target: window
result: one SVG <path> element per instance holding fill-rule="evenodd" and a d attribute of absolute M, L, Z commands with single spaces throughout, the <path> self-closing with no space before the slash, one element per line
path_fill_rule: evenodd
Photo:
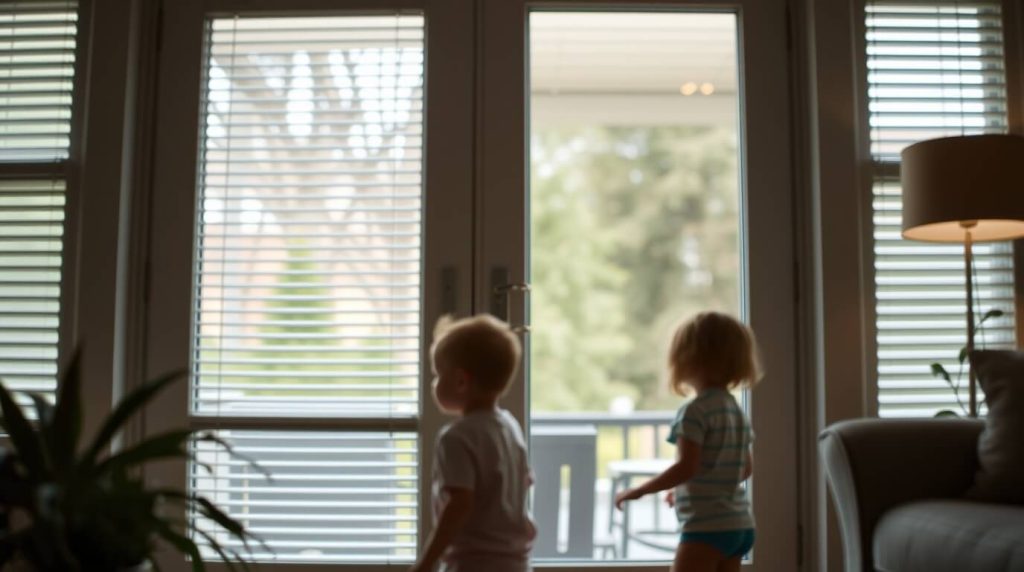
<path fill-rule="evenodd" d="M 55 389 L 61 325 L 62 269 L 65 250 L 65 197 L 68 175 L 78 7 L 74 1 L 25 0 L 0 4 L 0 377 L 9 389 L 52 394 Z"/>
<path fill-rule="evenodd" d="M 873 214 L 877 344 L 878 404 L 880 416 L 930 416 L 941 410 L 963 411 L 958 399 L 967 404 L 965 372 L 959 397 L 945 381 L 932 377 L 930 363 L 942 362 L 956 380 L 959 352 L 966 339 L 963 246 L 920 243 L 900 239 L 901 207 L 899 180 L 899 153 L 907 145 L 930 138 L 964 134 L 1001 133 L 1007 131 L 1007 105 L 1003 51 L 1002 16 L 998 2 L 923 3 L 907 2 L 868 2 L 866 9 L 867 81 L 873 178 Z M 982 313 L 995 309 L 1005 312 L 1004 317 L 987 321 L 977 340 L 979 347 L 1011 346 L 1014 340 L 1012 246 L 1006 242 L 975 245 L 976 308 Z"/>
<path fill-rule="evenodd" d="M 198 452 L 214 471 L 193 468 L 191 485 L 263 538 L 273 552 L 255 552 L 257 560 L 375 562 L 412 560 L 416 549 L 418 508 L 418 448 L 416 432 L 395 431 L 395 419 L 414 421 L 419 412 L 423 90 L 423 17 L 403 14 L 386 16 L 214 18 L 208 22 L 194 256 L 195 272 L 190 413 L 196 425 L 216 430 L 242 454 L 274 473 L 271 481 L 239 459 L 211 449 Z M 370 432 L 331 430 L 337 418 L 363 420 Z"/>

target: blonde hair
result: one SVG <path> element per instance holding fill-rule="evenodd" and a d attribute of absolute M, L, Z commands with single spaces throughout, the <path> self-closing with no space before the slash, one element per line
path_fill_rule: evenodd
<path fill-rule="evenodd" d="M 477 386 L 487 392 L 503 393 L 518 370 L 522 350 L 519 338 L 506 323 L 489 315 L 480 315 L 457 320 L 447 315 L 438 320 L 434 330 L 434 340 L 430 351 L 435 365 L 440 357 L 445 363 L 465 371 Z"/>
<path fill-rule="evenodd" d="M 704 383 L 732 390 L 739 387 L 748 388 L 757 384 L 762 376 L 759 354 L 755 338 L 750 328 L 727 314 L 716 312 L 702 312 L 681 324 L 676 330 L 671 343 L 668 360 L 670 389 L 680 395 L 686 395 L 688 382 L 699 379 Z"/>

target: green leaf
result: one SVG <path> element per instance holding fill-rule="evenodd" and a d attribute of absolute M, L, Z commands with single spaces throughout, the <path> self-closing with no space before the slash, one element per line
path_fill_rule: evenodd
<path fill-rule="evenodd" d="M 236 561 L 242 565 L 242 569 L 247 571 L 249 567 L 236 551 L 232 551 L 230 556 L 222 545 L 211 535 L 203 530 L 197 528 L 196 531 L 206 540 L 209 545 L 222 559 L 229 571 L 233 572 L 237 569 L 235 565 Z"/>
<path fill-rule="evenodd" d="M 1002 310 L 996 309 L 990 309 L 984 314 L 978 322 L 976 327 L 980 328 L 981 325 L 991 318 L 996 318 L 1001 317 L 1005 314 Z"/>
<path fill-rule="evenodd" d="M 81 391 L 81 348 L 79 347 L 74 353 L 67 367 L 61 376 L 61 380 L 54 411 L 54 418 L 49 437 L 49 442 L 56 469 L 62 473 L 74 465 L 74 458 L 81 434 L 82 416 Z"/>
<path fill-rule="evenodd" d="M 197 495 L 193 500 L 201 505 L 203 514 L 240 539 L 245 540 L 246 532 L 243 525 L 224 513 L 206 498 Z"/>
<path fill-rule="evenodd" d="M 955 412 L 951 410 L 941 410 L 935 414 L 934 418 L 958 418 L 961 416 Z"/>
<path fill-rule="evenodd" d="M 155 493 L 168 498 L 181 501 L 192 506 L 199 504 L 198 510 L 203 516 L 216 523 L 243 542 L 246 550 L 251 550 L 249 540 L 255 540 L 268 551 L 273 551 L 263 539 L 248 532 L 242 524 L 222 511 L 205 497 L 185 493 L 179 490 L 171 489 L 157 489 Z"/>
<path fill-rule="evenodd" d="M 192 540 L 174 530 L 165 523 L 160 523 L 158 530 L 159 535 L 184 555 L 189 556 L 192 560 L 192 568 L 193 572 L 205 572 L 205 564 L 198 548 Z"/>
<path fill-rule="evenodd" d="M 35 392 L 26 392 L 26 395 L 32 400 L 36 410 L 40 426 L 45 432 L 45 428 L 52 422 L 54 413 L 54 406 L 47 400 L 45 396 Z"/>
<path fill-rule="evenodd" d="M 0 411 L 3 415 L 2 426 L 8 434 L 11 443 L 19 459 L 24 465 L 30 476 L 39 480 L 45 479 L 48 475 L 48 467 L 44 455 L 44 449 L 42 439 L 25 417 L 23 412 L 10 393 L 4 385 L 0 382 Z"/>
<path fill-rule="evenodd" d="M 233 457 L 244 461 L 252 468 L 258 471 L 269 480 L 273 482 L 273 475 L 264 467 L 251 457 L 238 453 L 232 444 L 224 439 L 211 432 L 205 432 L 196 438 L 197 441 L 206 441 L 216 443 L 222 447 Z"/>
<path fill-rule="evenodd" d="M 106 420 L 88 449 L 85 458 L 89 463 L 93 462 L 128 420 L 148 403 L 151 399 L 168 385 L 178 380 L 186 371 L 177 369 L 143 385 L 121 400 Z"/>
<path fill-rule="evenodd" d="M 964 348 L 961 348 L 958 356 L 958 360 L 960 364 L 966 363 L 965 362 L 968 356 L 968 351 L 966 347 L 962 347 Z"/>
<path fill-rule="evenodd" d="M 104 460 L 96 467 L 95 472 L 98 476 L 111 472 L 115 473 L 140 464 L 153 461 L 177 458 L 190 458 L 191 456 L 187 449 L 187 444 L 193 432 L 188 429 L 171 431 L 148 438 Z"/>
<path fill-rule="evenodd" d="M 933 363 L 930 365 L 933 376 L 942 378 L 948 383 L 952 384 L 951 378 L 949 374 L 942 364 L 938 363 Z"/>

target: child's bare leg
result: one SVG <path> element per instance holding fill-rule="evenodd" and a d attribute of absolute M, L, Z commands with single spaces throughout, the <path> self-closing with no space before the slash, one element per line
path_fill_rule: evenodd
<path fill-rule="evenodd" d="M 671 572 L 719 572 L 718 564 L 724 560 L 721 552 L 710 545 L 698 542 L 679 543 Z"/>
<path fill-rule="evenodd" d="M 737 556 L 723 560 L 719 563 L 716 572 L 739 572 L 741 568 L 742 557 Z"/>

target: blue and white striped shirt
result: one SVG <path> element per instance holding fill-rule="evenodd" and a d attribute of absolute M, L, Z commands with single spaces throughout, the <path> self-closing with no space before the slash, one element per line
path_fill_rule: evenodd
<path fill-rule="evenodd" d="M 697 472 L 690 480 L 675 489 L 675 507 L 677 516 L 683 532 L 740 530 L 754 528 L 754 522 L 746 489 L 741 480 L 746 469 L 747 455 L 754 437 L 749 421 L 731 393 L 723 389 L 708 389 L 681 407 L 671 428 L 668 441 L 674 444 L 681 438 L 701 445 L 701 462 Z"/>

